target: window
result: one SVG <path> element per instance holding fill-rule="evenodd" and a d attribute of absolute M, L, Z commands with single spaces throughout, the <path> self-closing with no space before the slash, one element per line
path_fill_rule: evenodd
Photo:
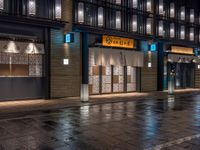
<path fill-rule="evenodd" d="M 43 57 L 45 53 L 44 50 L 44 46 L 43 44 L 29 43 L 22 42 L 8 41 L 0 41 L 0 42 L 3 47 L 0 52 L 0 76 L 3 77 L 42 77 L 43 75 Z"/>
<path fill-rule="evenodd" d="M 146 25 L 146 33 L 151 35 L 152 33 L 152 18 L 147 18 Z"/>
<path fill-rule="evenodd" d="M 29 0 L 28 3 L 28 15 L 36 15 L 36 1 L 34 0 Z"/>
<path fill-rule="evenodd" d="M 158 35 L 160 36 L 164 36 L 163 23 L 162 19 L 160 22 L 159 20 L 158 27 Z"/>
<path fill-rule="evenodd" d="M 61 0 L 55 0 L 55 18 L 57 19 L 61 19 Z"/>
<path fill-rule="evenodd" d="M 0 0 L 0 11 L 4 10 L 4 0 Z"/>
<path fill-rule="evenodd" d="M 115 3 L 119 5 L 121 5 L 121 0 L 116 0 L 116 2 Z"/>
<path fill-rule="evenodd" d="M 194 9 L 190 9 L 190 22 L 193 23 L 194 23 L 194 17 L 195 19 L 194 13 Z"/>
<path fill-rule="evenodd" d="M 175 25 L 176 24 L 172 23 L 170 25 L 170 38 L 174 38 L 175 36 Z"/>
<path fill-rule="evenodd" d="M 146 6 L 147 12 L 151 12 L 152 10 L 152 1 L 151 0 L 147 0 Z"/>
<path fill-rule="evenodd" d="M 95 16 L 97 12 L 97 11 L 96 7 L 92 6 L 94 5 L 88 4 L 83 5 L 85 6 L 85 10 L 84 15 L 85 18 L 84 22 L 86 25 L 95 26 L 95 20 L 96 16 Z"/>
<path fill-rule="evenodd" d="M 79 4 L 78 2 L 78 23 L 84 23 L 84 5 L 81 1 Z"/>
<path fill-rule="evenodd" d="M 192 41 L 194 41 L 194 28 L 190 28 L 189 40 Z"/>
<path fill-rule="evenodd" d="M 132 8 L 136 9 L 138 6 L 138 0 L 129 0 L 129 7 Z"/>
<path fill-rule="evenodd" d="M 182 25 L 180 28 L 180 39 L 183 39 L 181 40 L 185 39 L 185 26 Z"/>
<path fill-rule="evenodd" d="M 121 12 L 120 11 L 116 11 L 116 29 L 120 30 L 121 28 Z"/>
<path fill-rule="evenodd" d="M 174 3 L 170 3 L 170 17 L 173 18 L 175 17 L 175 4 Z"/>
<path fill-rule="evenodd" d="M 137 32 L 138 25 L 137 22 L 137 15 L 133 15 L 132 18 L 132 30 L 133 32 Z"/>
<path fill-rule="evenodd" d="M 104 22 L 104 12 L 103 7 L 99 7 L 98 10 L 98 26 L 101 27 L 103 26 Z"/>
<path fill-rule="evenodd" d="M 164 13 L 163 4 L 163 0 L 159 0 L 159 5 L 158 12 L 159 10 L 159 15 L 163 15 Z"/>
<path fill-rule="evenodd" d="M 185 7 L 183 5 L 180 10 L 180 18 L 181 20 L 185 20 Z"/>

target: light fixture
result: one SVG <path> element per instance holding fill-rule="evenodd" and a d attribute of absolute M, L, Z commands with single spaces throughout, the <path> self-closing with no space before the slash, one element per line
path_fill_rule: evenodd
<path fill-rule="evenodd" d="M 63 65 L 69 65 L 69 59 L 63 59 Z"/>
<path fill-rule="evenodd" d="M 55 18 L 57 19 L 61 19 L 61 0 L 55 0 Z"/>
<path fill-rule="evenodd" d="M 103 7 L 99 7 L 98 10 L 98 26 L 102 27 L 104 22 L 103 19 L 104 19 L 103 16 L 104 12 L 103 11 Z"/>
<path fill-rule="evenodd" d="M 0 0 L 0 10 L 4 10 L 4 0 Z"/>
<path fill-rule="evenodd" d="M 28 14 L 31 15 L 35 15 L 36 13 L 36 4 L 35 0 L 29 0 L 28 3 Z"/>
<path fill-rule="evenodd" d="M 80 2 L 78 4 L 78 22 L 80 23 L 84 23 L 84 3 Z"/>
<path fill-rule="evenodd" d="M 120 11 L 116 11 L 116 29 L 121 29 L 121 12 Z"/>

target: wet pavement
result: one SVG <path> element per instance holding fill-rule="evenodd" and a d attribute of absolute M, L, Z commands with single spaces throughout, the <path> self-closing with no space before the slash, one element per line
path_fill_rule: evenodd
<path fill-rule="evenodd" d="M 28 112 L 24 113 L 18 113 L 0 116 L 0 150 L 130 150 L 157 150 L 161 149 L 166 150 L 200 150 L 200 94 L 187 94 L 189 95 L 175 97 L 171 96 L 165 99 L 158 99 L 149 97 L 142 100 L 122 101 L 81 106 L 45 111 Z"/>

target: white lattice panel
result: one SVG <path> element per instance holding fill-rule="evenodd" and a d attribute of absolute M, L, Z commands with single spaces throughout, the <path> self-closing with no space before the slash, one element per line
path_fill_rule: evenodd
<path fill-rule="evenodd" d="M 111 84 L 102 84 L 102 93 L 110 93 L 111 91 Z"/>

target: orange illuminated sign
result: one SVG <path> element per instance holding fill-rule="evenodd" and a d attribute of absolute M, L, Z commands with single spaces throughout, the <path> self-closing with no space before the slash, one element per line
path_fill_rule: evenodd
<path fill-rule="evenodd" d="M 171 48 L 171 52 L 175 53 L 184 54 L 189 54 L 193 55 L 194 53 L 193 48 L 182 47 L 176 46 L 172 46 Z"/>
<path fill-rule="evenodd" d="M 110 36 L 104 35 L 102 38 L 102 44 L 103 46 L 112 47 L 127 48 L 134 48 L 134 41 L 133 39 L 118 37 L 114 36 Z"/>

